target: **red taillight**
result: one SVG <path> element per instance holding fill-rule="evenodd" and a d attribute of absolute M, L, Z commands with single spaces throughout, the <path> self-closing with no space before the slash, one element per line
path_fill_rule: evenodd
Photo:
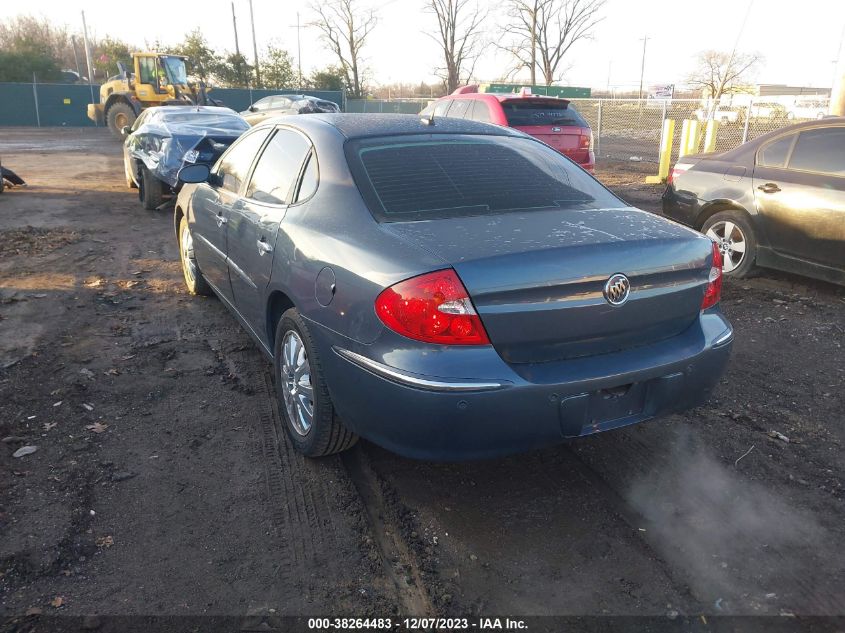
<path fill-rule="evenodd" d="M 686 172 L 692 165 L 688 164 L 681 163 L 677 163 L 671 170 L 667 180 L 669 184 L 673 183 L 676 178 Z"/>
<path fill-rule="evenodd" d="M 585 149 L 589 150 L 593 149 L 593 136 L 591 131 L 586 134 L 582 134 L 580 137 L 580 149 Z"/>
<path fill-rule="evenodd" d="M 382 291 L 375 301 L 376 313 L 382 322 L 393 331 L 412 339 L 424 342 L 451 345 L 488 345 L 489 340 L 482 323 L 474 308 L 467 292 L 456 273 L 451 268 L 412 278 L 398 283 Z"/>
<path fill-rule="evenodd" d="M 722 270 L 723 262 L 722 255 L 718 245 L 712 241 L 712 247 L 713 257 L 707 285 L 701 307 L 702 310 L 712 307 L 719 302 L 721 294 L 722 282 L 723 274 Z"/>

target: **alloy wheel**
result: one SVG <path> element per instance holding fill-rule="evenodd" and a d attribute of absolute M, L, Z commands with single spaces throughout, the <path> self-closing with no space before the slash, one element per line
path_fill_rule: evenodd
<path fill-rule="evenodd" d="M 192 236 L 187 226 L 182 229 L 181 240 L 181 254 L 182 264 L 185 275 L 191 284 L 196 280 L 197 272 L 197 267 L 194 255 Z"/>
<path fill-rule="evenodd" d="M 282 357 L 280 365 L 280 379 L 287 415 L 295 431 L 302 436 L 306 436 L 312 428 L 314 411 L 313 390 L 311 379 L 311 372 L 305 347 L 297 332 L 290 330 L 285 334 L 281 347 Z"/>
<path fill-rule="evenodd" d="M 706 235 L 718 245 L 723 257 L 723 272 L 729 273 L 741 265 L 746 255 L 747 246 L 746 237 L 738 225 L 733 222 L 727 220 L 718 222 L 709 228 Z"/>

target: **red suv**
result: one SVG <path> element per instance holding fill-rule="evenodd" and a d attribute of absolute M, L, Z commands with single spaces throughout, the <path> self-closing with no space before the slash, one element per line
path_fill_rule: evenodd
<path fill-rule="evenodd" d="M 595 161 L 592 132 L 588 124 L 566 99 L 532 95 L 526 88 L 519 94 L 479 93 L 476 85 L 461 87 L 450 95 L 440 98 L 420 112 L 422 116 L 439 116 L 463 118 L 516 128 L 542 141 L 571 159 L 589 172 L 593 172 Z"/>

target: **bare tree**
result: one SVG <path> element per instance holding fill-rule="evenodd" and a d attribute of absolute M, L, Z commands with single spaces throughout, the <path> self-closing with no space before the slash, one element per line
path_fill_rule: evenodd
<path fill-rule="evenodd" d="M 702 90 L 702 96 L 708 97 L 716 102 L 724 95 L 742 91 L 748 84 L 751 76 L 763 58 L 757 53 L 730 53 L 711 50 L 699 53 L 696 69 L 687 77 L 687 82 L 690 87 Z"/>
<path fill-rule="evenodd" d="M 429 34 L 441 48 L 444 64 L 439 73 L 444 82 L 447 93 L 453 92 L 459 85 L 467 83 L 473 73 L 480 51 L 481 41 L 480 36 L 482 27 L 487 15 L 479 6 L 477 0 L 426 0 L 425 10 L 434 14 L 437 19 L 437 31 Z"/>
<path fill-rule="evenodd" d="M 537 68 L 541 73 L 545 84 L 550 85 L 560 77 L 564 69 L 562 63 L 573 46 L 579 41 L 591 38 L 595 27 L 603 18 L 600 13 L 607 0 L 505 0 L 508 22 L 503 28 L 501 48 L 512 54 L 516 61 L 516 72 L 525 69 L 529 70 L 531 83 L 537 84 Z"/>
<path fill-rule="evenodd" d="M 364 76 L 361 52 L 368 36 L 376 25 L 378 20 L 373 10 L 361 8 L 358 0 L 326 0 L 310 5 L 318 18 L 309 24 L 321 30 L 321 36 L 326 46 L 337 58 L 344 77 L 347 89 L 351 98 L 362 98 L 364 94 Z"/>

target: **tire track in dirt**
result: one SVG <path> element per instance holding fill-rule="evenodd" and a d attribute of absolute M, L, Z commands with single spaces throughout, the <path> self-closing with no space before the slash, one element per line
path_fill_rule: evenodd
<path fill-rule="evenodd" d="M 255 415 L 260 441 L 260 451 L 265 467 L 268 500 L 273 523 L 285 542 L 287 556 L 279 568 L 288 580 L 300 579 L 317 565 L 328 574 L 343 574 L 340 561 L 324 554 L 349 546 L 348 514 L 362 515 L 368 561 L 377 563 L 383 572 L 382 588 L 397 613 L 421 615 L 434 612 L 415 559 L 401 535 L 401 529 L 390 513 L 376 478 L 358 449 L 317 460 L 302 457 L 285 437 L 271 372 L 264 359 L 251 352 L 239 351 L 231 359 L 245 383 L 257 387 Z M 354 496 L 341 507 L 331 499 L 334 492 L 327 482 L 343 478 Z"/>

